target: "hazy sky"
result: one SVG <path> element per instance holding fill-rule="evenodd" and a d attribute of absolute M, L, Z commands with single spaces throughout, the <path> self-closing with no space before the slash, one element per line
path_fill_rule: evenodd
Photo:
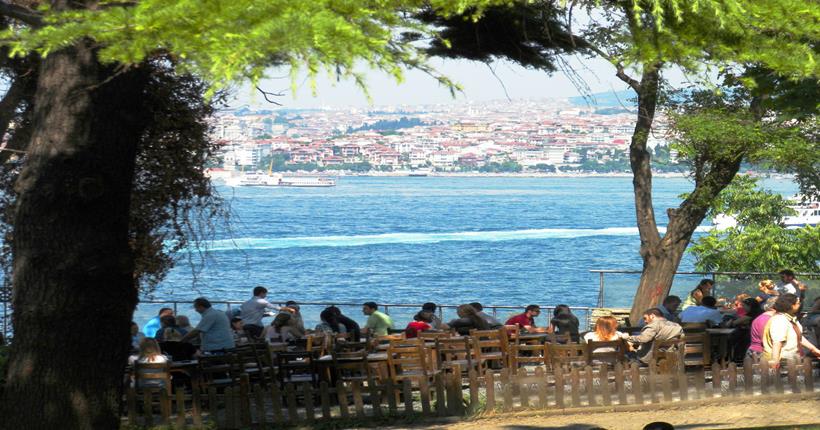
<path fill-rule="evenodd" d="M 558 71 L 550 75 L 542 71 L 526 69 L 511 63 L 499 61 L 492 65 L 498 79 L 485 64 L 476 62 L 434 59 L 433 64 L 438 70 L 463 86 L 464 91 L 453 98 L 448 90 L 428 75 L 417 71 L 406 72 L 404 83 L 398 85 L 392 77 L 380 72 L 368 71 L 367 77 L 373 105 L 422 104 L 496 100 L 506 98 L 502 81 L 510 98 L 515 99 L 562 98 L 579 95 L 579 91 L 565 73 Z M 274 92 L 284 91 L 285 96 L 277 98 L 285 108 L 309 108 L 351 106 L 368 106 L 367 99 L 354 83 L 349 81 L 336 82 L 323 75 L 317 80 L 317 93 L 315 97 L 311 94 L 310 83 L 303 76 L 299 78 L 296 96 L 290 93 L 290 79 L 287 75 L 287 70 L 271 70 L 269 76 L 283 76 L 283 78 L 266 80 L 260 85 L 263 90 Z M 569 62 L 592 92 L 621 91 L 628 87 L 615 77 L 613 67 L 604 60 L 573 58 Z M 257 108 L 277 108 L 265 101 L 259 93 L 247 87 L 236 91 L 236 99 L 231 102 L 232 108 L 247 105 Z"/>

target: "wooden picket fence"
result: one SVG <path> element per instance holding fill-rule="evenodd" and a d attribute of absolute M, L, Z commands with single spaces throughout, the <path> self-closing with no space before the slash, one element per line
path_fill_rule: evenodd
<path fill-rule="evenodd" d="M 177 428 L 201 428 L 204 422 L 211 422 L 224 429 L 255 428 L 289 425 L 311 425 L 316 423 L 354 418 L 360 420 L 407 416 L 426 417 L 462 416 L 466 414 L 505 412 L 533 409 L 547 410 L 576 409 L 580 412 L 589 407 L 628 405 L 654 405 L 675 402 L 772 394 L 787 395 L 819 391 L 816 364 L 806 359 L 777 369 L 747 360 L 741 368 L 732 363 L 724 367 L 718 364 L 693 372 L 660 373 L 637 365 L 598 366 L 545 372 L 544 368 L 491 371 L 479 375 L 473 370 L 464 378 L 460 372 L 438 373 L 430 381 L 369 383 L 358 381 L 330 385 L 324 381 L 317 386 L 308 383 L 287 385 L 282 389 L 275 385 L 267 389 L 249 382 L 245 375 L 237 386 L 217 390 L 214 386 L 202 393 L 195 389 L 192 393 L 179 389 L 171 394 L 164 390 L 126 390 L 127 423 L 136 427 L 170 423 Z"/>

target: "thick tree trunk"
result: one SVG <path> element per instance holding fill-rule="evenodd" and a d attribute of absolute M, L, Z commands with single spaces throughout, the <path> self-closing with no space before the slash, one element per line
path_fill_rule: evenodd
<path fill-rule="evenodd" d="M 645 68 L 640 83 L 635 85 L 638 95 L 639 114 L 630 148 L 630 161 L 633 174 L 633 184 L 637 221 L 641 242 L 640 252 L 643 262 L 641 277 L 630 314 L 630 322 L 636 325 L 645 310 L 658 306 L 669 293 L 683 254 L 693 234 L 704 218 L 712 201 L 732 180 L 738 171 L 744 154 L 739 152 L 733 159 L 713 160 L 710 170 L 702 175 L 696 174 L 695 190 L 677 208 L 668 210 L 669 221 L 664 236 L 658 232 L 652 201 L 652 183 L 651 158 L 646 147 L 658 100 L 660 65 L 653 65 Z"/>
<path fill-rule="evenodd" d="M 128 242 L 129 207 L 136 148 L 144 126 L 138 107 L 144 84 L 144 72 L 129 72 L 114 76 L 111 69 L 98 64 L 91 43 L 81 43 L 45 58 L 40 69 L 34 103 L 32 131 L 26 162 L 15 187 L 18 194 L 13 233 L 13 321 L 14 333 L 7 382 L 0 405 L 0 427 L 14 429 L 114 429 L 119 427 L 118 409 L 123 371 L 129 348 L 129 324 L 138 299 L 133 273 L 133 261 Z"/>

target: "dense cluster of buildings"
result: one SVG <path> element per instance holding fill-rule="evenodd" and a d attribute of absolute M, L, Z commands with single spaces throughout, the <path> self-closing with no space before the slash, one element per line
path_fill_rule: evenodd
<path fill-rule="evenodd" d="M 362 109 L 339 109 L 253 112 L 245 110 L 224 112 L 214 119 L 213 133 L 220 145 L 219 158 L 225 170 L 259 168 L 276 156 L 283 164 L 313 169 L 345 169 L 363 165 L 376 170 L 434 169 L 438 171 L 478 170 L 491 165 L 511 165 L 524 170 L 536 170 L 551 166 L 560 168 L 578 166 L 584 163 L 605 163 L 615 157 L 621 157 L 627 151 L 635 121 L 635 114 L 623 108 L 596 108 L 575 106 L 565 100 L 508 102 Z M 661 117 L 655 132 L 650 138 L 650 147 L 665 143 L 664 121 Z"/>

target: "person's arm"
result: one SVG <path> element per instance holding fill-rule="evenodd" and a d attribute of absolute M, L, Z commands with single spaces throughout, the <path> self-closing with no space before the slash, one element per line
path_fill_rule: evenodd
<path fill-rule="evenodd" d="M 801 340 L 801 346 L 808 350 L 813 354 L 818 357 L 820 357 L 820 349 L 819 349 L 809 341 L 806 337 L 802 337 Z"/>
<path fill-rule="evenodd" d="M 194 328 L 189 332 L 182 337 L 181 342 L 185 342 L 199 335 L 201 332 L 198 328 Z"/>
<path fill-rule="evenodd" d="M 771 358 L 772 356 L 772 361 L 771 363 L 773 368 L 780 368 L 780 358 L 782 347 L 785 342 L 773 341 Z"/>
<path fill-rule="evenodd" d="M 645 326 L 642 330 L 640 334 L 636 336 L 631 336 L 627 339 L 633 343 L 639 343 L 641 344 L 651 342 L 657 335 L 655 326 L 650 324 Z"/>

